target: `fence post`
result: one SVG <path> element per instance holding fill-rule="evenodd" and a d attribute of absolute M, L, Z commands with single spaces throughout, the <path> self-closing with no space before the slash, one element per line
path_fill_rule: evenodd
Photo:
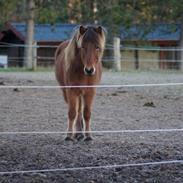
<path fill-rule="evenodd" d="M 34 72 L 37 68 L 37 42 L 35 42 L 32 50 L 33 66 L 33 67 Z"/>
<path fill-rule="evenodd" d="M 139 69 L 139 54 L 138 49 L 135 49 L 134 52 L 135 64 L 135 68 L 136 70 Z"/>
<path fill-rule="evenodd" d="M 120 45 L 120 38 L 116 37 L 115 36 L 113 40 L 114 48 L 114 66 L 113 66 L 116 72 L 117 71 L 121 71 L 121 60 Z"/>

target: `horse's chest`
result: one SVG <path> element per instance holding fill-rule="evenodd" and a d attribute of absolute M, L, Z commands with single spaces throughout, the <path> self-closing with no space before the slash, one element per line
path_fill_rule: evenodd
<path fill-rule="evenodd" d="M 88 94 L 92 92 L 93 92 L 94 89 L 92 88 L 78 88 L 73 90 L 76 90 L 74 91 L 77 96 L 83 96 Z"/>

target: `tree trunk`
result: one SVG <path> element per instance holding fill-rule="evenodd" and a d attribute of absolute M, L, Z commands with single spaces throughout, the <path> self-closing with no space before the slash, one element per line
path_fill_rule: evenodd
<path fill-rule="evenodd" d="M 32 69 L 33 65 L 33 49 L 34 33 L 34 13 L 35 5 L 34 0 L 26 0 L 27 13 L 28 15 L 26 23 L 27 32 L 26 35 L 26 40 L 25 45 L 26 43 L 25 50 L 25 55 L 24 66 L 27 68 Z"/>

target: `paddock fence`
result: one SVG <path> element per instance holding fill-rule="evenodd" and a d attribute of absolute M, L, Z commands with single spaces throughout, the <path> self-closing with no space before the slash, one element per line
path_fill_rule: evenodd
<path fill-rule="evenodd" d="M 168 70 L 166 69 L 183 70 L 183 61 L 180 56 L 183 48 L 175 47 L 166 47 L 148 46 L 144 46 L 120 45 L 119 44 L 116 48 L 115 44 L 107 44 L 105 49 L 104 56 L 102 60 L 104 67 L 108 68 L 112 68 L 118 71 L 133 70 Z M 33 53 L 31 58 L 24 58 L 24 49 L 29 45 L 6 43 L 0 42 L 0 55 L 7 56 L 7 61 L 5 65 L 8 67 L 23 67 L 27 61 L 26 59 L 31 59 L 32 65 L 36 68 L 37 66 L 44 67 L 53 67 L 54 63 L 54 55 L 57 45 L 32 45 Z M 1 64 L 2 68 L 3 64 Z M 1 60 L 0 58 L 0 64 Z"/>
<path fill-rule="evenodd" d="M 180 164 L 181 166 L 183 163 L 183 159 L 171 159 L 169 160 L 156 161 L 148 162 L 139 162 L 119 164 L 111 164 L 99 166 L 94 166 L 72 167 L 63 168 L 47 169 L 25 170 L 3 171 L 1 171 L 0 174 L 1 176 L 5 175 L 20 174 L 41 173 L 54 172 L 77 171 L 87 171 L 101 169 L 125 168 L 129 167 L 130 168 L 137 167 L 142 166 L 140 167 L 147 166 L 156 166 Z M 91 133 L 109 134 L 126 133 L 126 134 L 133 133 L 170 133 L 174 132 L 175 133 L 182 133 L 183 129 L 181 128 L 179 129 L 150 129 L 128 130 L 117 130 L 95 131 L 91 131 Z M 165 87 L 163 86 L 172 87 L 177 86 L 181 87 L 183 86 L 183 82 L 181 83 L 163 83 L 155 84 L 151 83 L 147 84 L 121 85 L 110 85 L 82 86 L 64 86 L 64 88 L 78 88 L 86 87 L 106 88 L 110 88 L 137 87 Z M 39 135 L 44 134 L 48 135 L 61 134 L 65 134 L 68 132 L 64 131 L 33 131 L 4 131 L 0 131 L 0 136 L 17 135 L 32 135 L 36 134 Z M 10 86 L 6 85 L 8 86 L 0 86 L 0 89 L 22 88 L 27 89 L 54 89 L 63 88 L 63 86 L 17 86 L 19 85 Z"/>

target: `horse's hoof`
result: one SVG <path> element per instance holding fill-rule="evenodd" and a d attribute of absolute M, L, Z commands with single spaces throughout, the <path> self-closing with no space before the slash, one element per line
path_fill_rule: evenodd
<path fill-rule="evenodd" d="M 65 141 L 73 141 L 75 140 L 71 137 L 67 136 L 66 138 L 65 136 Z"/>
<path fill-rule="evenodd" d="M 76 133 L 75 135 L 75 139 L 77 139 L 79 141 L 83 139 L 84 137 L 85 136 L 81 133 Z"/>
<path fill-rule="evenodd" d="M 85 137 L 84 141 L 88 141 L 86 142 L 91 141 L 94 139 L 90 136 L 86 137 Z"/>

